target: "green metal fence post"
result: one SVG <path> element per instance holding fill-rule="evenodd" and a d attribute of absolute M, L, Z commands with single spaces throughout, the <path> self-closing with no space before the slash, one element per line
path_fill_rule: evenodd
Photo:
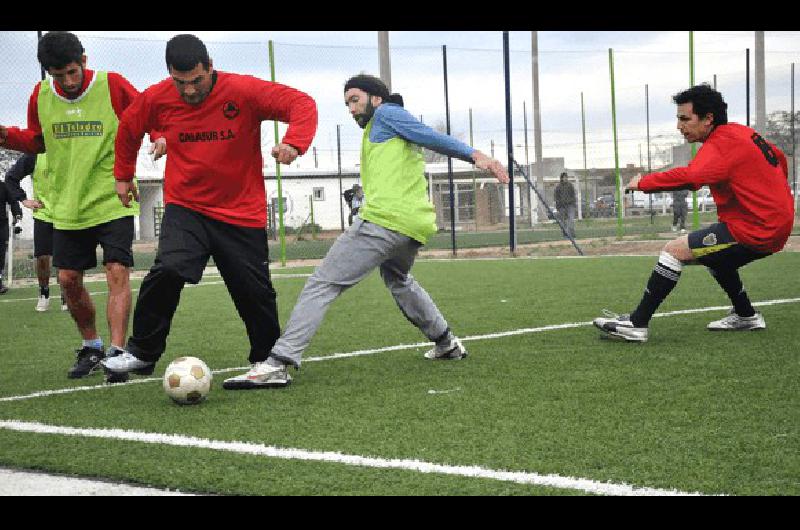
<path fill-rule="evenodd" d="M 310 218 L 312 238 L 313 240 L 317 240 L 316 234 L 316 230 L 314 216 L 313 193 L 309 196 L 310 206 Z"/>
<path fill-rule="evenodd" d="M 280 244 L 281 266 L 286 267 L 286 249 L 284 219 L 284 201 L 282 193 L 281 170 L 280 165 L 276 160 L 276 173 L 278 196 L 278 209 L 279 231 Z M 276 78 L 275 73 L 274 48 L 273 42 L 271 39 L 268 44 L 269 46 L 269 54 L 271 81 L 275 82 Z M 274 120 L 274 130 L 275 144 L 279 145 L 279 135 L 278 122 Z"/>

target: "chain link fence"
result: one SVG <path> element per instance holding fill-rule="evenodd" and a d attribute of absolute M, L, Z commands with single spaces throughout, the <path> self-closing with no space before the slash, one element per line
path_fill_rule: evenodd
<path fill-rule="evenodd" d="M 520 173 L 515 170 L 513 186 L 502 185 L 464 161 L 452 160 L 452 177 L 445 157 L 425 150 L 429 197 L 436 208 L 439 231 L 426 246 L 458 253 L 459 249 L 490 248 L 507 253 L 513 237 L 516 246 L 566 240 L 553 215 L 559 216 L 555 194 L 561 173 L 566 173 L 576 195 L 575 239 L 622 237 L 669 238 L 672 230 L 672 194 L 618 195 L 617 165 L 622 186 L 634 175 L 687 164 L 693 153 L 675 128 L 675 107 L 672 95 L 690 86 L 688 49 L 614 49 L 616 144 L 614 139 L 608 48 L 577 51 L 539 50 L 539 106 L 534 108 L 531 49 L 510 51 L 513 156 L 531 178 L 549 209 L 539 199 Z M 358 73 L 379 74 L 378 46 L 302 45 L 277 42 L 274 46 L 275 80 L 309 93 L 316 100 L 320 117 L 317 134 L 308 152 L 290 166 L 281 166 L 280 193 L 275 163 L 269 153 L 276 140 L 272 121 L 263 123 L 261 132 L 270 254 L 272 261 L 322 258 L 338 234 L 349 225 L 350 209 L 343 193 L 359 183 L 358 170 L 362 133 L 345 108 L 342 89 L 347 78 Z M 402 93 L 407 110 L 433 128 L 446 132 L 448 112 L 451 135 L 506 163 L 509 151 L 504 110 L 505 88 L 500 31 L 497 50 L 425 46 L 391 48 L 392 91 Z M 163 51 L 167 40 L 79 34 L 89 59 L 88 67 L 120 72 L 141 90 L 167 77 Z M 12 74 L 0 83 L 0 124 L 25 126 L 29 94 L 42 75 L 36 58 L 37 32 L 3 32 L 0 49 Z M 797 54 L 797 42 L 770 31 L 767 39 L 765 69 L 767 122 L 762 133 L 783 148 L 791 165 L 793 156 L 786 120 L 790 106 L 790 66 Z M 748 122 L 745 49 L 704 53 L 701 33 L 696 43 L 694 83 L 706 82 L 719 88 L 728 103 L 730 121 Z M 146 138 L 137 165 L 142 207 L 136 226 L 135 269 L 149 269 L 155 255 L 163 198 L 164 159 L 152 163 L 147 154 L 149 144 Z M 270 79 L 269 34 L 253 33 L 250 42 L 206 41 L 215 68 Z M 32 261 L 32 222 L 26 213 L 22 232 L 15 241 L 15 277 L 35 277 Z M 705 189 L 698 192 L 697 222 L 701 224 L 715 221 L 714 206 Z M 541 156 L 537 164 L 533 123 L 537 109 L 541 122 Z M 0 149 L 0 170 L 4 174 L 17 154 Z M 694 201 L 689 195 L 689 224 L 695 222 Z M 755 105 L 750 105 L 750 126 L 755 126 Z M 445 57 L 449 108 L 445 105 Z M 510 234 L 510 215 L 514 216 L 515 234 Z M 287 126 L 278 124 L 280 138 Z M 508 190 L 513 190 L 513 213 Z M 279 230 L 282 212 L 284 233 Z"/>

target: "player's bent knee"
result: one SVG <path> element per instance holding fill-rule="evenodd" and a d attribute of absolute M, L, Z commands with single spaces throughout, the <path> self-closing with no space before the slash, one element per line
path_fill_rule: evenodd
<path fill-rule="evenodd" d="M 670 241 L 663 247 L 662 251 L 668 253 L 676 259 L 684 263 L 688 263 L 694 261 L 694 257 L 688 243 L 688 236 L 683 236 L 683 237 Z"/>

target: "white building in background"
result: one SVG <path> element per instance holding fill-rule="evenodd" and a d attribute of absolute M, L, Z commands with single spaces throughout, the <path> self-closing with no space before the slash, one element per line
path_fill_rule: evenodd
<path fill-rule="evenodd" d="M 314 223 L 326 230 L 342 229 L 342 219 L 346 228 L 349 209 L 342 196 L 343 192 L 359 182 L 358 170 L 353 168 L 342 171 L 341 178 L 337 171 L 308 169 L 300 169 L 281 166 L 281 191 L 285 202 L 284 225 L 296 228 L 311 222 L 311 213 L 313 208 Z M 165 159 L 153 162 L 143 149 L 140 154 L 137 164 L 137 179 L 139 183 L 141 213 L 136 223 L 136 239 L 152 239 L 156 237 L 157 212 L 163 205 L 163 171 Z M 264 168 L 264 184 L 270 218 L 269 223 L 275 222 L 277 227 L 277 218 L 272 215 L 273 211 L 277 212 L 278 182 L 273 168 Z"/>

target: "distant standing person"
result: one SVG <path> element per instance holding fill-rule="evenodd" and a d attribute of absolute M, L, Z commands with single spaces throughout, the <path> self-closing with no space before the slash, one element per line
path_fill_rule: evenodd
<path fill-rule="evenodd" d="M 708 184 L 716 206 L 719 222 L 682 236 L 666 244 L 648 281 L 641 301 L 632 313 L 619 315 L 607 312 L 605 317 L 595 318 L 594 325 L 610 336 L 633 342 L 647 341 L 649 322 L 659 306 L 678 283 L 684 265 L 705 265 L 733 303 L 729 315 L 707 325 L 707 329 L 735 331 L 764 329 L 766 325 L 763 315 L 754 310 L 737 270 L 752 261 L 769 257 L 783 248 L 792 230 L 794 219 L 794 201 L 787 181 L 788 171 L 786 158 L 780 150 L 751 128 L 734 123 L 728 123 L 727 106 L 721 94 L 705 83 L 676 94 L 673 99 L 677 106 L 678 129 L 689 143 L 702 142 L 702 146 L 688 166 L 635 177 L 627 184 L 626 189 L 653 192 L 687 188 L 695 190 Z"/>
<path fill-rule="evenodd" d="M 348 219 L 349 225 L 353 225 L 353 219 L 359 212 L 362 207 L 364 200 L 364 193 L 362 187 L 358 184 L 354 184 L 352 189 L 353 191 L 350 207 L 351 205 L 351 210 Z"/>
<path fill-rule="evenodd" d="M 509 182 L 509 177 L 501 163 L 451 137 L 440 133 L 423 124 L 403 108 L 403 100 L 399 94 L 391 94 L 381 79 L 363 74 L 352 77 L 344 85 L 344 102 L 357 124 L 363 129 L 360 169 L 365 198 L 364 206 L 351 227 L 338 237 L 301 292 L 283 334 L 273 347 L 266 361 L 253 364 L 249 372 L 223 381 L 223 389 L 243 389 L 284 387 L 292 382 L 287 366 L 300 367 L 302 355 L 321 324 L 330 304 L 343 292 L 357 284 L 377 268 L 403 315 L 435 345 L 423 356 L 428 359 L 462 359 L 467 352 L 431 298 L 410 273 L 419 250 L 436 231 L 435 209 L 428 197 L 424 169 L 425 165 L 420 146 L 474 163 L 478 168 L 488 170 L 502 183 Z"/>
<path fill-rule="evenodd" d="M 562 172 L 560 176 L 560 181 L 555 190 L 555 199 L 557 214 L 567 230 L 567 234 L 574 239 L 575 237 L 575 228 L 576 206 L 577 202 L 575 189 L 568 179 L 568 173 Z"/>
<path fill-rule="evenodd" d="M 48 200 L 46 196 L 49 183 L 47 171 L 46 154 L 24 154 L 9 170 L 6 176 L 6 183 L 14 199 L 21 202 L 23 206 L 33 211 L 34 225 L 34 255 L 40 292 L 35 309 L 39 312 L 48 311 L 50 303 L 50 294 L 51 260 L 53 252 L 53 222 Z M 33 198 L 28 199 L 20 184 L 23 179 L 30 175 L 32 180 Z M 67 312 L 68 308 L 62 289 L 61 294 L 61 310 Z"/>
<path fill-rule="evenodd" d="M 679 229 L 681 233 L 686 233 L 686 227 L 685 225 L 688 212 L 688 206 L 687 202 L 688 192 L 689 191 L 686 189 L 672 191 L 672 202 L 673 216 L 672 231 L 676 233 Z"/>
<path fill-rule="evenodd" d="M 12 198 L 4 182 L 0 181 L 0 295 L 4 294 L 8 292 L 8 287 L 3 284 L 3 274 L 6 264 L 6 255 L 10 233 L 9 234 L 7 207 L 11 209 L 13 225 L 16 225 L 22 217 L 22 212 L 18 202 Z"/>
<path fill-rule="evenodd" d="M 289 164 L 308 150 L 317 128 L 317 105 L 309 95 L 290 87 L 249 76 L 216 70 L 204 43 L 194 35 L 182 34 L 168 40 L 165 56 L 169 77 L 145 90 L 124 115 L 117 138 L 115 171 L 118 198 L 126 207 L 138 193 L 133 181 L 138 148 L 147 129 L 163 132 L 168 152 L 164 180 L 164 210 L 156 261 L 142 282 L 133 317 L 133 332 L 122 355 L 104 361 L 106 368 L 116 373 L 150 373 L 166 349 L 169 332 L 185 283 L 198 284 L 210 257 L 214 259 L 248 335 L 250 344 L 249 361 L 256 364 L 265 360 L 280 333 L 275 291 L 270 278 L 266 226 L 266 202 L 261 145 L 261 122 L 276 119 L 289 124 L 283 140 L 271 150 L 278 163 Z"/>

